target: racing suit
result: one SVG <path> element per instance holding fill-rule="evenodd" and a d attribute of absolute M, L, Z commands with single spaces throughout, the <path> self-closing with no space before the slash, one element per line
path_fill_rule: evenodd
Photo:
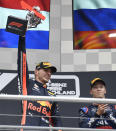
<path fill-rule="evenodd" d="M 108 105 L 107 109 L 106 109 L 104 114 L 100 115 L 100 116 L 96 114 L 98 107 L 98 105 L 94 105 L 94 104 L 87 107 L 84 107 L 79 110 L 80 118 L 79 127 L 86 128 L 92 128 L 107 129 L 116 129 L 116 105 Z"/>
<path fill-rule="evenodd" d="M 58 106 L 57 103 L 53 102 L 45 101 L 28 101 L 27 104 L 26 116 L 26 120 L 25 125 L 32 126 L 61 126 L 61 121 L 59 117 L 55 117 L 56 116 L 59 116 Z M 27 94 L 29 95 L 40 96 L 54 96 L 54 94 L 46 89 L 46 88 L 43 87 L 42 83 L 30 79 L 29 82 L 27 90 Z M 54 117 L 52 117 L 50 116 L 54 116 Z"/>
<path fill-rule="evenodd" d="M 32 126 L 50 126 L 61 127 L 61 121 L 59 117 L 59 108 L 57 103 L 56 102 L 42 101 L 25 101 L 25 99 L 22 103 L 23 114 L 22 117 L 21 125 Z M 20 58 L 24 57 L 25 58 L 22 58 L 26 60 L 25 55 L 26 57 L 25 41 L 25 37 L 20 36 L 19 38 L 18 51 L 18 62 L 17 60 L 18 65 L 18 69 L 19 83 L 21 83 L 19 87 L 19 93 L 23 95 L 27 95 L 42 96 L 53 96 L 55 95 L 51 92 L 46 89 L 48 88 L 44 88 L 44 86 L 40 83 L 35 80 L 29 79 L 28 68 L 28 64 L 25 65 L 21 62 L 24 61 Z M 24 71 L 24 75 L 26 74 L 26 78 L 23 79 L 26 79 L 26 87 L 25 89 L 22 85 L 23 82 L 22 81 L 23 78 L 22 73 L 24 69 L 25 66 L 26 68 L 26 73 Z M 23 55 L 21 57 L 21 55 L 23 51 Z M 20 130 L 23 131 L 23 129 Z M 29 131 L 31 131 L 30 129 Z M 32 131 L 34 131 L 33 129 Z"/>

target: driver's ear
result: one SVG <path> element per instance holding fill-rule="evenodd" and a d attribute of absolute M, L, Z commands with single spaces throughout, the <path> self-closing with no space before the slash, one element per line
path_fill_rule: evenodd
<path fill-rule="evenodd" d="M 105 87 L 105 89 L 105 95 L 107 92 Z"/>
<path fill-rule="evenodd" d="M 34 72 L 36 76 L 37 73 L 38 75 L 38 70 L 36 68 Z"/>

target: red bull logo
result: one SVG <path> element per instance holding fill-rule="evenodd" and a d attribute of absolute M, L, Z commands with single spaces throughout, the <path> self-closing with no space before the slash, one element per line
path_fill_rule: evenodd
<path fill-rule="evenodd" d="M 50 102 L 46 101 L 37 101 L 37 103 L 38 103 L 42 106 L 47 107 L 51 110 L 52 103 L 51 105 Z"/>
<path fill-rule="evenodd" d="M 39 107 L 34 105 L 33 103 L 29 102 L 28 107 L 29 110 L 36 111 L 40 113 L 40 112 L 45 115 L 48 116 L 50 116 L 50 110 L 48 113 L 46 107 L 40 106 Z"/>

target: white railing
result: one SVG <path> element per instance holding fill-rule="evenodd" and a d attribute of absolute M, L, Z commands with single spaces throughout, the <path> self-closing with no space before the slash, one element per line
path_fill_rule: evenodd
<path fill-rule="evenodd" d="M 44 130 L 42 131 L 47 130 L 49 131 L 50 130 L 62 130 L 66 131 L 64 130 L 69 131 L 116 131 L 116 130 L 112 129 L 95 129 L 91 128 L 93 129 L 89 128 L 77 128 L 63 127 L 47 127 L 33 126 L 20 126 L 6 125 L 8 126 L 4 125 L 0 125 L 0 129 L 5 129 L 3 130 L 8 129 L 10 130 L 11 128 L 12 130 L 15 129 L 23 129 L 21 128 L 25 129 L 29 129 L 27 130 L 30 131 L 35 130 L 33 131 L 40 130 Z"/>
<path fill-rule="evenodd" d="M 20 95 L 2 95 L 1 93 L 0 98 L 0 99 L 7 100 L 5 99 L 10 100 L 29 100 L 36 101 L 38 100 L 47 101 L 45 100 L 49 101 L 66 102 L 81 103 L 95 103 L 93 102 L 98 103 L 105 103 L 116 104 L 116 99 L 108 99 L 94 98 L 83 98 L 69 97 L 65 97 L 61 96 L 63 97 L 57 96 L 59 97 L 55 97 L 51 96 L 53 97 L 49 96 L 36 96 L 26 95 L 28 96 Z"/>

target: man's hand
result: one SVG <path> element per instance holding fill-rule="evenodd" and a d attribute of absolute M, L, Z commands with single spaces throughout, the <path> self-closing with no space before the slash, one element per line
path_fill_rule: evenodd
<path fill-rule="evenodd" d="M 96 113 L 98 114 L 96 115 L 100 115 L 99 116 L 105 113 L 106 108 L 107 110 L 108 104 L 99 104 L 98 107 L 98 109 Z"/>

